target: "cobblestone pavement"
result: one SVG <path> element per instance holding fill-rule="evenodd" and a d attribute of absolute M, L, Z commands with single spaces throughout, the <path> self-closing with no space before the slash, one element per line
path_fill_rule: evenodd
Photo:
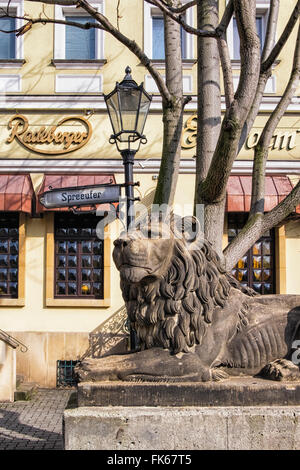
<path fill-rule="evenodd" d="M 0 450 L 63 450 L 62 421 L 63 412 L 68 402 L 71 391 L 58 389 L 38 389 L 31 400 L 27 401 L 17 401 L 13 403 L 0 403 Z"/>

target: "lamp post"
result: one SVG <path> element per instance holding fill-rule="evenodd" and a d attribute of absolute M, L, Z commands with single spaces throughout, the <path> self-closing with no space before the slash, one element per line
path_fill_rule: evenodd
<path fill-rule="evenodd" d="M 125 70 L 125 78 L 119 83 L 117 82 L 114 90 L 110 93 L 104 96 L 113 131 L 109 141 L 111 144 L 115 143 L 123 159 L 125 182 L 125 191 L 127 203 L 127 230 L 131 227 L 134 220 L 133 210 L 134 198 L 133 185 L 134 187 L 133 176 L 134 157 L 139 148 L 141 143 L 146 144 L 147 140 L 143 132 L 145 124 L 152 98 L 143 88 L 143 84 L 139 85 L 132 79 L 130 66 L 127 66 Z"/>
<path fill-rule="evenodd" d="M 114 90 L 104 97 L 113 130 L 113 134 L 110 137 L 109 142 L 116 145 L 118 150 L 121 154 L 123 160 L 125 183 L 125 190 L 127 206 L 127 230 L 133 226 L 134 219 L 133 208 L 134 201 L 133 180 L 133 168 L 135 155 L 142 143 L 146 143 L 147 139 L 143 133 L 152 98 L 143 88 L 143 84 L 139 85 L 132 79 L 130 66 L 127 66 L 125 70 L 125 78 L 119 83 L 117 82 Z M 134 332 L 130 327 L 130 333 L 131 349 L 135 349 L 136 343 L 136 337 Z"/>

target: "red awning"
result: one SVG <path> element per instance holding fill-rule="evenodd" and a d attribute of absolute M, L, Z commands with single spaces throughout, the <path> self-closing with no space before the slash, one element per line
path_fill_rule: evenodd
<path fill-rule="evenodd" d="M 251 199 L 252 177 L 248 176 L 230 176 L 227 187 L 227 191 L 226 212 L 249 212 L 250 210 Z M 265 206 L 264 208 L 266 212 L 271 210 L 289 194 L 293 188 L 293 186 L 290 180 L 287 176 L 267 176 L 265 179 Z M 300 206 L 298 206 L 295 211 L 300 214 Z"/>
<path fill-rule="evenodd" d="M 64 175 L 58 174 L 45 174 L 41 185 L 37 194 L 37 207 L 36 209 L 37 213 L 48 211 L 69 211 L 69 207 L 52 209 L 47 209 L 39 203 L 39 196 L 43 193 L 49 190 L 63 188 L 72 187 L 93 185 L 100 184 L 105 184 L 116 183 L 115 178 L 113 174 L 87 174 L 89 175 L 77 174 Z M 97 208 L 103 208 L 103 210 L 109 210 L 109 204 L 103 204 L 101 205 L 97 205 Z M 80 207 L 82 211 L 91 209 L 91 207 Z"/>
<path fill-rule="evenodd" d="M 31 214 L 32 210 L 32 202 L 34 195 L 34 191 L 31 179 L 29 174 L 0 174 L 0 211 L 14 211 L 23 212 Z"/>

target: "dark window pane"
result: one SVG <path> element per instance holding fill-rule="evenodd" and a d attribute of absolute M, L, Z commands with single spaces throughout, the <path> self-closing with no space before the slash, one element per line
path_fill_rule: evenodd
<path fill-rule="evenodd" d="M 93 273 L 93 278 L 94 282 L 97 282 L 101 281 L 102 272 L 101 270 L 97 270 L 95 269 Z"/>
<path fill-rule="evenodd" d="M 10 281 L 17 282 L 18 280 L 18 270 L 16 269 L 10 269 L 9 273 L 9 277 Z"/>
<path fill-rule="evenodd" d="M 0 295 L 4 295 L 8 294 L 8 284 L 5 282 L 0 282 Z"/>
<path fill-rule="evenodd" d="M 66 251 L 67 244 L 66 241 L 62 241 L 58 242 L 58 253 L 66 253 L 67 249 Z"/>
<path fill-rule="evenodd" d="M 94 256 L 93 261 L 93 267 L 96 268 L 101 268 L 102 266 L 102 257 L 100 256 Z"/>
<path fill-rule="evenodd" d="M 77 251 L 77 242 L 75 241 L 69 241 L 68 244 L 68 250 L 69 254 L 72 253 L 76 253 Z"/>
<path fill-rule="evenodd" d="M 92 267 L 92 257 L 90 256 L 85 255 L 83 256 L 82 257 L 82 267 Z"/>
<path fill-rule="evenodd" d="M 253 283 L 253 289 L 257 292 L 261 294 L 262 292 L 262 284 L 260 283 Z"/>
<path fill-rule="evenodd" d="M 18 256 L 16 255 L 12 256 L 9 257 L 10 261 L 10 267 L 18 267 Z M 6 265 L 8 265 L 7 263 Z M 0 257 L 1 258 L 1 255 Z M 7 258 L 8 260 L 8 257 Z M 1 263 L 1 260 L 0 261 Z"/>
<path fill-rule="evenodd" d="M 18 284 L 16 283 L 10 283 L 10 295 L 15 298 L 19 297 L 18 296 Z"/>
<path fill-rule="evenodd" d="M 8 240 L 0 240 L 0 253 L 8 253 Z"/>
<path fill-rule="evenodd" d="M 101 296 L 102 294 L 102 287 L 100 283 L 94 283 L 93 286 L 93 294 L 96 296 Z"/>
<path fill-rule="evenodd" d="M 10 253 L 15 254 L 17 254 L 19 249 L 18 242 L 19 241 L 13 240 L 11 241 L 10 242 Z"/>
<path fill-rule="evenodd" d="M 64 269 L 59 269 L 58 272 L 58 280 L 61 281 L 65 281 L 66 279 L 66 270 Z"/>
<path fill-rule="evenodd" d="M 82 253 L 91 253 L 92 251 L 92 242 L 90 241 L 83 241 L 82 244 Z"/>
<path fill-rule="evenodd" d="M 5 227 L 0 227 L 0 236 L 3 236 L 7 237 L 9 233 L 9 229 Z"/>
<path fill-rule="evenodd" d="M 101 254 L 102 252 L 102 241 L 95 241 L 93 245 L 93 253 L 96 254 Z"/>
<path fill-rule="evenodd" d="M 66 284 L 64 283 L 58 283 L 57 286 L 57 294 L 60 295 L 66 295 Z"/>
<path fill-rule="evenodd" d="M 4 255 L 0 255 L 0 266 L 8 266 L 8 256 Z"/>
<path fill-rule="evenodd" d="M 0 269 L 0 280 L 3 281 L 7 281 L 8 279 L 8 270 L 6 269 Z"/>
<path fill-rule="evenodd" d="M 58 266 L 61 267 L 65 267 L 66 265 L 66 256 L 59 256 L 58 259 Z"/>
<path fill-rule="evenodd" d="M 273 292 L 272 285 L 269 283 L 264 283 L 264 294 L 272 294 Z"/>
<path fill-rule="evenodd" d="M 77 279 L 77 270 L 71 269 L 69 269 L 68 272 L 68 280 L 71 281 L 76 281 Z"/>
<path fill-rule="evenodd" d="M 77 293 L 77 287 L 75 283 L 68 283 L 68 295 L 76 295 Z"/>
<path fill-rule="evenodd" d="M 76 267 L 77 265 L 77 256 L 68 256 L 68 266 L 71 267 Z"/>
<path fill-rule="evenodd" d="M 90 281 L 91 279 L 91 272 L 92 272 L 91 270 L 83 269 L 82 272 L 82 281 Z"/>

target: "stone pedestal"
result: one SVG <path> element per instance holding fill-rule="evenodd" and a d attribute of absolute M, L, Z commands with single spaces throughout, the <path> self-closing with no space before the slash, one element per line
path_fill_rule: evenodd
<path fill-rule="evenodd" d="M 116 382 L 98 383 L 86 382 L 78 385 L 78 407 L 66 410 L 64 414 L 64 437 L 66 450 L 246 450 L 260 449 L 269 450 L 300 449 L 300 383 L 276 382 L 250 378 L 234 378 L 218 383 L 134 383 Z"/>

